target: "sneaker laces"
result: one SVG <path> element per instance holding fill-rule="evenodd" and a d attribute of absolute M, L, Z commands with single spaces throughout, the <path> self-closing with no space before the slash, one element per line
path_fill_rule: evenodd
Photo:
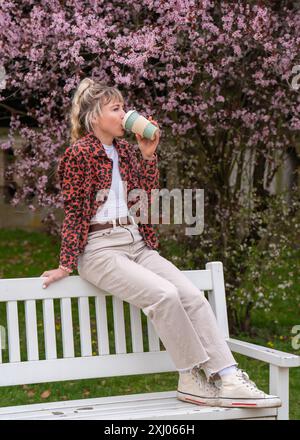
<path fill-rule="evenodd" d="M 259 392 L 265 395 L 265 393 L 257 387 L 257 386 L 254 381 L 250 380 L 249 375 L 243 370 L 237 368 L 236 374 L 240 379 L 247 387 L 251 389 Z"/>

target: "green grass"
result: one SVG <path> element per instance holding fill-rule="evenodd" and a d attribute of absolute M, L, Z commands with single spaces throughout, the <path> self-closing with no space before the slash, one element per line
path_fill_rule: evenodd
<path fill-rule="evenodd" d="M 80 380 L 16 386 L 0 388 L 0 406 L 6 406 L 107 396 L 171 390 L 175 390 L 177 386 L 178 373 L 166 373 Z M 57 268 L 60 246 L 60 242 L 42 233 L 5 229 L 0 231 L 0 278 L 36 277 L 41 275 L 46 270 Z M 295 325 L 300 325 L 299 286 L 294 282 L 285 301 L 275 300 L 271 312 L 255 311 L 253 318 L 253 325 L 256 337 L 241 334 L 234 337 L 300 355 L 300 350 L 293 350 L 291 343 L 292 334 L 290 329 Z M 268 393 L 268 364 L 250 359 L 240 355 L 234 354 L 240 368 L 247 371 L 251 379 L 255 381 L 260 388 Z M 300 419 L 300 368 L 292 368 L 290 372 L 290 419 Z M 290 278 L 291 257 L 299 260 L 299 252 L 295 251 L 292 255 L 284 257 L 280 265 L 275 267 L 272 276 L 265 274 L 265 282 L 269 280 L 270 288 L 274 288 L 280 283 Z M 39 352 L 41 360 L 45 358 L 43 335 L 41 301 L 37 301 L 37 314 L 39 334 Z M 59 300 L 54 300 L 56 323 L 56 331 L 58 351 L 58 357 L 62 357 Z M 72 308 L 75 331 L 75 355 L 79 355 L 80 351 L 79 330 L 76 301 L 72 300 Z M 22 361 L 26 359 L 26 349 L 24 335 L 24 309 L 20 303 L 19 312 Z M 112 315 L 111 298 L 108 298 L 109 336 L 111 353 L 115 353 Z M 129 334 L 130 323 L 128 303 L 124 308 L 126 333 Z M 6 313 L 4 305 L 0 303 L 0 325 L 6 326 Z M 91 330 L 93 336 L 96 330 L 95 317 L 91 301 Z M 146 329 L 146 316 L 141 313 L 143 329 Z M 97 341 L 95 336 L 93 344 L 93 352 L 97 353 Z M 3 361 L 7 362 L 8 350 L 3 350 Z M 131 352 L 131 340 L 127 337 L 127 350 Z M 164 251 L 162 240 L 162 254 L 169 259 L 168 251 Z M 147 352 L 147 339 L 145 330 L 144 339 L 144 347 Z M 293 272 L 295 279 L 298 275 Z"/>

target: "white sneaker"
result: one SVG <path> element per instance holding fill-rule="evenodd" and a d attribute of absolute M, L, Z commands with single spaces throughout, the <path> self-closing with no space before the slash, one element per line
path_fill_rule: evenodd
<path fill-rule="evenodd" d="M 249 379 L 248 374 L 242 370 L 237 368 L 236 372 L 222 376 L 220 381 L 214 383 L 219 389 L 219 406 L 226 407 L 245 407 L 249 408 L 276 407 L 280 407 L 282 403 L 279 397 L 274 395 L 269 395 L 258 389 L 255 383 Z"/>
<path fill-rule="evenodd" d="M 213 383 L 208 383 L 206 376 L 198 367 L 194 367 L 190 372 L 183 373 L 179 373 L 179 379 L 177 391 L 177 397 L 178 399 L 189 403 L 193 403 L 199 405 L 218 406 L 218 387 Z"/>

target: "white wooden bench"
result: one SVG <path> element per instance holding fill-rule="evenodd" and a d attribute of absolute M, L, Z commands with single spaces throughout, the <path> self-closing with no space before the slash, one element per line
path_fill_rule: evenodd
<path fill-rule="evenodd" d="M 0 386 L 6 386 L 61 381 L 167 372 L 177 371 L 167 351 L 160 348 L 160 341 L 148 317 L 143 316 L 147 329 L 148 352 L 143 349 L 143 331 L 141 309 L 127 303 L 130 314 L 130 333 L 132 344 L 132 352 L 127 352 L 123 301 L 108 293 L 98 289 L 90 283 L 77 276 L 70 276 L 51 285 L 46 289 L 42 289 L 43 278 L 0 279 L 0 304 L 6 311 L 6 324 L 0 323 L 5 328 L 7 345 L 0 350 Z M 182 272 L 199 288 L 199 295 L 208 290 L 208 298 L 220 326 L 232 351 L 268 363 L 270 376 L 269 392 L 282 398 L 283 406 L 279 408 L 249 409 L 235 408 L 203 407 L 180 401 L 176 397 L 176 389 L 170 391 L 136 394 L 4 407 L 0 408 L 0 419 L 143 419 L 147 420 L 164 419 L 252 419 L 256 418 L 279 419 L 289 419 L 289 368 L 300 366 L 300 357 L 292 354 L 229 338 L 223 271 L 222 262 L 211 262 L 206 264 L 206 270 L 190 270 Z M 115 353 L 110 353 L 106 300 L 110 296 L 112 301 Z M 39 356 L 39 343 L 37 303 L 41 299 L 42 313 L 44 336 L 45 355 L 43 359 Z M 76 356 L 74 345 L 75 327 L 72 320 L 74 301 L 78 312 L 80 339 L 80 353 Z M 58 301 L 61 319 L 61 357 L 59 357 L 56 330 L 54 300 Z M 92 352 L 91 313 L 91 306 L 95 315 L 95 324 L 97 331 L 98 353 Z M 22 301 L 24 309 L 24 330 L 20 328 L 19 314 Z M 27 356 L 25 360 L 20 345 L 20 333 L 23 345 L 26 341 Z M 7 360 L 1 359 L 5 349 Z M 90 301 L 95 301 L 92 307 Z"/>

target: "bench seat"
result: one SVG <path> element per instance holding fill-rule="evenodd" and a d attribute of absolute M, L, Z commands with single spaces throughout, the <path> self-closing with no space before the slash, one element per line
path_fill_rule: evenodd
<path fill-rule="evenodd" d="M 37 404 L 32 404 L 12 407 L 0 408 L 0 419 L 27 420 L 55 420 L 59 419 L 76 420 L 112 420 L 116 419 L 123 420 L 137 419 L 144 420 L 203 420 L 242 419 L 251 419 L 254 417 L 260 419 L 276 419 L 277 413 L 277 408 L 266 408 L 258 409 L 207 407 L 196 405 L 181 401 L 176 397 L 176 391 L 163 391 L 165 392 L 146 393 L 75 400 Z"/>

